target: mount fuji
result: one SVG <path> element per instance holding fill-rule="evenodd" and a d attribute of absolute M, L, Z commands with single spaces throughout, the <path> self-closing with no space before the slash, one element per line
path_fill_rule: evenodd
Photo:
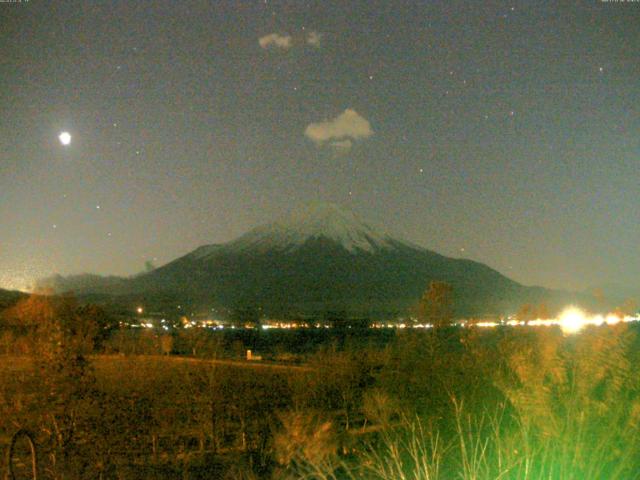
<path fill-rule="evenodd" d="M 469 260 L 449 258 L 406 241 L 396 239 L 384 230 L 363 222 L 356 215 L 333 204 L 317 204 L 307 206 L 272 223 L 260 226 L 227 243 L 202 246 L 188 254 L 150 272 L 126 279 L 110 277 L 101 282 L 91 275 L 91 282 L 83 282 L 83 276 L 68 278 L 57 277 L 53 287 L 57 292 L 72 290 L 79 295 L 98 294 L 145 301 L 161 298 L 168 303 L 179 302 L 192 308 L 219 306 L 230 310 L 256 308 L 273 315 L 289 314 L 320 315 L 337 311 L 374 317 L 382 317 L 401 313 L 416 302 L 431 281 L 447 281 L 453 286 L 456 312 L 460 316 L 499 313 L 513 310 L 525 302 L 549 302 L 553 307 L 554 301 L 565 294 L 537 287 L 524 287 L 483 264 Z"/>
<path fill-rule="evenodd" d="M 364 252 L 372 253 L 377 250 L 392 248 L 394 242 L 392 238 L 380 228 L 376 229 L 358 219 L 356 215 L 350 211 L 340 209 L 336 204 L 315 203 L 306 206 L 279 220 L 256 228 L 228 244 L 227 248 L 232 251 L 239 252 L 245 251 L 266 252 L 270 250 L 291 251 L 298 249 L 310 241 L 316 240 L 321 238 L 340 246 L 351 253 Z M 200 254 L 207 256 L 208 247 L 204 246 L 201 250 Z"/>

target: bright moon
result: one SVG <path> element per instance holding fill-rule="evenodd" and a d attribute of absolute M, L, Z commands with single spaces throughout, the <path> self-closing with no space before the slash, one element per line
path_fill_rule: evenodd
<path fill-rule="evenodd" d="M 71 141 L 71 136 L 67 131 L 60 133 L 59 137 L 58 137 L 62 145 L 69 145 Z"/>

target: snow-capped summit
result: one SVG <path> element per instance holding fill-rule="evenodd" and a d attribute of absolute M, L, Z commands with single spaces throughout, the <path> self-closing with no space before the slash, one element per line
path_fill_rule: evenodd
<path fill-rule="evenodd" d="M 350 252 L 364 251 L 371 252 L 380 249 L 390 248 L 394 245 L 391 238 L 382 228 L 375 228 L 360 220 L 353 212 L 345 210 L 334 204 L 328 203 L 314 203 L 305 206 L 272 223 L 257 227 L 229 244 L 229 248 L 236 250 L 256 249 L 261 250 L 272 249 L 289 250 L 294 249 L 313 239 L 323 239 L 335 242 Z"/>

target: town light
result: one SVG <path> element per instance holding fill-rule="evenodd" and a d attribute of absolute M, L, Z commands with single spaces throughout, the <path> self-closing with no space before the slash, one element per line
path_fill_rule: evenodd
<path fill-rule="evenodd" d="M 564 334 L 571 334 L 579 332 L 587 323 L 591 323 L 587 319 L 583 311 L 575 307 L 569 307 L 560 314 L 559 320 L 559 324 Z"/>

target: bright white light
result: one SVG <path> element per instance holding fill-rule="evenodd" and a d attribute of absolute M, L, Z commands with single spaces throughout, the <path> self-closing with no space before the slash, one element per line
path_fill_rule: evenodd
<path fill-rule="evenodd" d="M 598 326 L 607 325 L 614 325 L 621 322 L 636 322 L 640 321 L 640 316 L 625 316 L 621 318 L 619 314 L 611 313 L 605 315 L 599 314 L 594 314 L 588 315 L 583 311 L 576 307 L 567 307 L 557 318 L 549 319 L 540 319 L 530 320 L 526 322 L 522 321 L 510 320 L 505 323 L 510 326 L 526 325 L 532 327 L 542 327 L 559 326 L 565 334 L 573 334 L 578 332 L 588 325 Z M 471 324 L 472 326 L 490 328 L 500 325 L 494 322 L 478 322 Z M 415 326 L 420 328 L 420 325 Z"/>
<path fill-rule="evenodd" d="M 143 308 L 141 307 L 137 307 L 136 312 L 137 310 L 138 315 L 139 314 L 143 313 Z"/>
<path fill-rule="evenodd" d="M 58 138 L 62 145 L 66 146 L 70 144 L 71 140 L 71 136 L 69 132 L 65 131 L 61 133 L 60 134 Z"/>
<path fill-rule="evenodd" d="M 595 315 L 591 318 L 591 322 L 593 325 L 600 326 L 604 323 L 605 323 L 605 317 L 604 319 L 603 315 Z"/>
<path fill-rule="evenodd" d="M 613 314 L 609 314 L 606 318 L 606 323 L 609 325 L 614 325 L 620 322 L 621 320 L 619 316 Z"/>
<path fill-rule="evenodd" d="M 560 322 L 559 320 L 551 319 L 536 319 L 528 322 L 527 321 L 527 325 L 532 326 L 550 326 L 559 324 Z"/>
<path fill-rule="evenodd" d="M 562 330 L 565 334 L 569 334 L 576 333 L 582 329 L 588 322 L 585 315 L 583 311 L 575 307 L 569 307 L 561 313 L 559 320 L 560 326 Z"/>
<path fill-rule="evenodd" d="M 499 324 L 495 322 L 478 322 L 477 325 L 479 327 L 488 328 L 492 328 L 498 326 Z"/>

